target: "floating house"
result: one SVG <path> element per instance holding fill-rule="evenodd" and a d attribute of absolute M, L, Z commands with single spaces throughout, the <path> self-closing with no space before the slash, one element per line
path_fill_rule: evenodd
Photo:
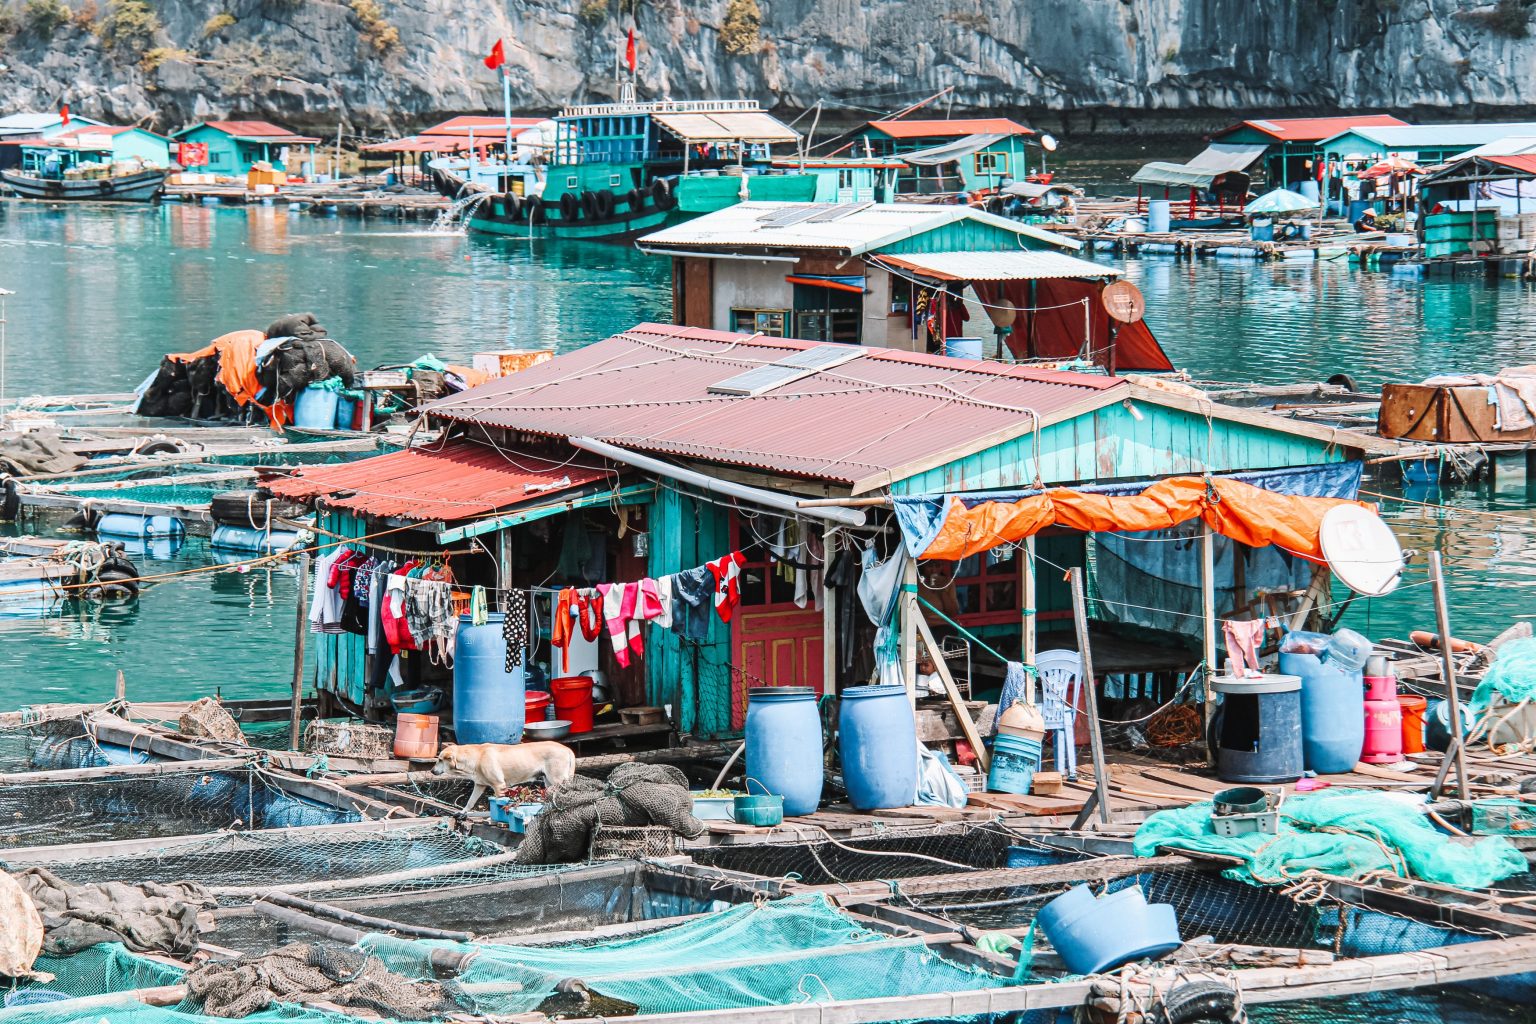
<path fill-rule="evenodd" d="M 867 156 L 896 157 L 906 164 L 896 180 L 899 194 L 939 195 L 994 188 L 1025 178 L 1029 171 L 1026 145 L 1035 131 L 1008 118 L 962 118 L 958 119 L 894 119 L 869 122 L 856 141 L 855 151 L 862 149 Z"/>
<path fill-rule="evenodd" d="M 273 496 L 315 503 L 322 537 L 353 538 L 357 555 L 449 569 L 455 593 L 473 604 L 472 588 L 527 599 L 537 631 L 565 613 L 560 591 L 721 567 L 705 607 L 693 620 L 675 583 L 669 625 L 648 622 L 630 636 L 570 629 L 570 646 L 546 670 L 556 676 L 597 668 L 617 706 L 668 706 L 681 733 L 707 738 L 740 734 L 750 686 L 799 685 L 829 693 L 889 669 L 900 586 L 936 608 L 935 628 L 972 644 L 977 658 L 1025 659 L 1074 640 L 1064 568 L 1090 567 L 1101 601 L 1093 626 L 1101 671 L 1159 678 L 1172 686 L 1212 653 L 1215 622 L 1199 613 L 1202 585 L 1222 612 L 1307 590 L 1311 564 L 1266 544 L 1272 538 L 1307 552 L 1305 512 L 1291 507 L 1319 496 L 1353 497 L 1360 481 L 1361 454 L 1384 441 L 1248 411 L 1110 376 L 670 325 L 644 325 L 433 404 L 426 411 L 446 432 L 443 442 L 346 464 L 302 467 L 264 484 Z M 318 686 L 340 705 L 383 715 L 401 691 L 445 690 L 452 671 L 427 651 L 396 657 L 353 632 L 320 634 Z M 992 549 L 992 530 L 1027 520 L 1030 530 Z M 1214 533 L 1192 517 L 1220 498 L 1222 518 Z M 911 683 L 910 608 L 898 614 Z M 1036 515 L 1037 495 L 1055 488 L 1052 515 Z M 859 602 L 860 573 L 879 596 Z M 1001 678 L 1001 662 L 978 673 Z M 1019 502 L 1019 516 L 994 511 Z"/>
<path fill-rule="evenodd" d="M 1422 167 L 1442 163 L 1465 154 L 1468 149 L 1496 143 L 1509 137 L 1536 135 L 1536 123 L 1393 125 L 1355 126 L 1323 141 L 1320 146 L 1324 160 L 1356 169 L 1365 168 L 1392 157 L 1404 158 Z"/>
<path fill-rule="evenodd" d="M 177 143 L 205 145 L 207 149 L 207 163 L 201 167 L 212 173 L 235 176 L 245 175 L 256 163 L 267 162 L 276 170 L 296 173 L 313 166 L 314 150 L 321 140 L 315 137 L 303 136 L 266 121 L 248 120 L 244 121 L 207 121 L 176 131 L 172 137 Z"/>
<path fill-rule="evenodd" d="M 1381 114 L 1314 118 L 1245 120 L 1213 135 L 1211 144 L 1227 147 L 1231 160 L 1241 159 L 1239 152 L 1229 147 L 1244 147 L 1250 158 L 1247 164 L 1231 169 L 1244 171 L 1255 164 L 1260 165 L 1270 186 L 1287 187 L 1294 183 L 1317 180 L 1316 163 L 1323 155 L 1322 142 L 1356 127 L 1406 126 L 1406 122 L 1390 115 Z"/>
<path fill-rule="evenodd" d="M 1075 257 L 1080 244 L 1064 236 L 965 206 L 918 204 L 827 204 L 747 202 L 641 238 L 640 249 L 673 259 L 674 318 L 681 325 L 781 338 L 790 337 L 917 351 L 953 348 L 955 339 L 970 339 L 979 356 L 982 335 L 991 335 L 1018 359 L 1084 359 L 1107 369 L 1167 370 L 1173 368 L 1145 325 L 1112 322 L 1100 300 L 1105 283 L 1119 276 L 1118 270 Z M 991 323 L 984 327 L 968 326 L 967 288 Z"/>
<path fill-rule="evenodd" d="M 29 172 L 42 172 L 52 163 L 60 173 L 82 163 L 107 162 L 142 162 L 145 166 L 165 168 L 172 165 L 169 139 L 142 128 L 131 126 L 89 126 L 75 128 L 49 137 L 25 140 L 0 140 L 0 150 L 19 149 L 19 159 L 12 165 Z"/>
<path fill-rule="evenodd" d="M 100 126 L 104 123 L 90 118 L 72 115 L 66 118 L 61 112 L 21 112 L 0 117 L 0 142 L 42 139 L 80 127 Z M 20 150 L 13 147 L 0 147 L 0 169 L 18 168 L 21 155 Z"/>

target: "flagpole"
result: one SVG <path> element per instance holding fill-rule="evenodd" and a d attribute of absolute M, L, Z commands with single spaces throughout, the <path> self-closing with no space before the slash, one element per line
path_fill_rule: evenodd
<path fill-rule="evenodd" d="M 504 161 L 510 169 L 512 161 L 512 137 L 510 80 L 505 63 L 498 69 L 501 76 L 503 89 L 505 132 L 505 146 Z"/>

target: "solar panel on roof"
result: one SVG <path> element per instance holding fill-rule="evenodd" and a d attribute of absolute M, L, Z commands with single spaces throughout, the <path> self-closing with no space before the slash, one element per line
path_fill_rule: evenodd
<path fill-rule="evenodd" d="M 781 212 L 786 215 L 781 218 L 763 223 L 765 227 L 780 228 L 792 226 L 813 219 L 829 209 L 835 210 L 839 208 L 837 204 L 817 204 L 812 206 L 795 208 Z"/>
<path fill-rule="evenodd" d="M 742 397 L 755 397 L 859 357 L 864 353 L 859 347 L 839 344 L 826 344 L 794 352 L 772 363 L 746 371 L 707 387 L 707 393 Z"/>
<path fill-rule="evenodd" d="M 806 219 L 808 223 L 825 223 L 839 220 L 870 207 L 875 204 L 871 202 L 864 202 L 855 204 L 835 204 Z"/>

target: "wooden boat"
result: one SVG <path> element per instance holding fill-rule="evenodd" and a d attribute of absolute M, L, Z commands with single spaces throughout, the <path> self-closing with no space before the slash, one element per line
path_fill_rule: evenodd
<path fill-rule="evenodd" d="M 170 172 L 162 169 L 148 169 L 130 174 L 98 178 L 46 178 L 14 171 L 0 171 L 0 179 L 12 192 L 23 198 L 46 200 L 75 200 L 148 202 L 157 198 L 163 190 Z"/>

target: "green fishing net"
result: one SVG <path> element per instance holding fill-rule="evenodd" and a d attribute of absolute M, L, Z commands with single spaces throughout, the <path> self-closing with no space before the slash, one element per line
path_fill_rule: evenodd
<path fill-rule="evenodd" d="M 1212 805 L 1208 802 L 1156 813 L 1144 822 L 1135 835 L 1134 852 L 1139 856 L 1152 856 L 1160 847 L 1241 858 L 1245 865 L 1227 870 L 1226 877 L 1258 884 L 1278 884 L 1311 872 L 1353 878 L 1378 871 L 1470 889 L 1481 889 L 1526 870 L 1525 858 L 1507 839 L 1492 837 L 1469 843 L 1454 840 L 1434 827 L 1423 813 L 1422 798 L 1368 791 L 1341 789 L 1289 797 L 1282 806 L 1279 835 L 1254 833 L 1228 838 L 1215 835 L 1210 820 Z"/>
<path fill-rule="evenodd" d="M 1512 704 L 1536 698 L 1536 636 L 1512 640 L 1500 647 L 1497 656 L 1474 692 L 1469 705 L 1472 712 L 1480 712 L 1490 706 L 1496 693 Z"/>

